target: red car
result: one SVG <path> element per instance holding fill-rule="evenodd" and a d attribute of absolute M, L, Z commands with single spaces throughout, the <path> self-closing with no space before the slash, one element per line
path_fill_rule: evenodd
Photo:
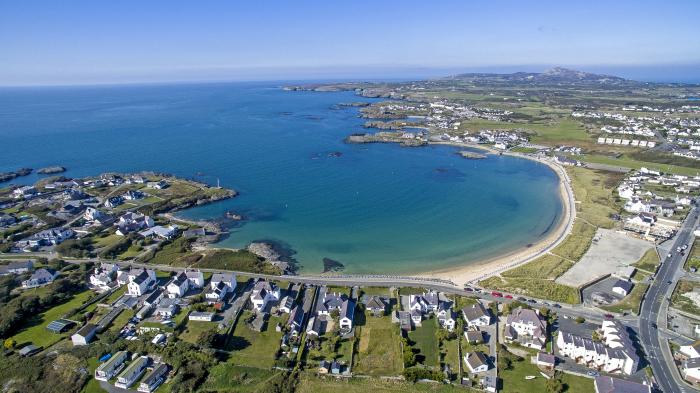
<path fill-rule="evenodd" d="M 513 299 L 513 296 L 511 295 L 506 295 L 505 298 L 508 299 Z"/>
<path fill-rule="evenodd" d="M 497 297 L 503 297 L 503 294 L 499 292 L 494 291 L 494 292 L 491 293 L 492 296 Z"/>

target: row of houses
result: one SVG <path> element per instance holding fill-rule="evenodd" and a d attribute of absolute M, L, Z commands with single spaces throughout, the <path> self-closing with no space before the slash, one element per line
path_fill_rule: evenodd
<path fill-rule="evenodd" d="M 580 364 L 609 373 L 618 373 L 630 375 L 637 371 L 639 364 L 639 356 L 626 328 L 620 322 L 607 320 L 603 322 L 601 329 L 601 340 L 597 341 L 587 337 L 582 337 L 572 333 L 560 331 L 557 338 L 557 347 L 561 355 L 568 357 Z"/>

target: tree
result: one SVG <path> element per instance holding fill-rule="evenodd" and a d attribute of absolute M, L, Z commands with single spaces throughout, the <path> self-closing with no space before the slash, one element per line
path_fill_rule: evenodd
<path fill-rule="evenodd" d="M 10 338 L 5 340 L 4 341 L 3 345 L 5 349 L 9 350 L 14 348 L 15 347 L 17 343 L 16 340 Z"/>
<path fill-rule="evenodd" d="M 547 393 L 562 393 L 564 390 L 564 385 L 561 380 L 557 377 L 549 379 L 545 382 L 545 386 Z"/>

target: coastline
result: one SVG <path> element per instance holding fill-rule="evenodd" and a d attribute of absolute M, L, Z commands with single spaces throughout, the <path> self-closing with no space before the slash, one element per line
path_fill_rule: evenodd
<path fill-rule="evenodd" d="M 471 262 L 467 265 L 423 272 L 415 275 L 418 277 L 445 280 L 450 281 L 460 286 L 464 284 L 475 284 L 479 281 L 529 262 L 545 254 L 560 244 L 570 233 L 576 214 L 574 195 L 570 180 L 564 168 L 553 161 L 524 154 L 498 150 L 485 146 L 476 144 L 449 142 L 430 142 L 430 144 L 437 144 L 480 149 L 490 153 L 508 155 L 531 160 L 546 165 L 553 170 L 559 179 L 559 192 L 563 207 L 563 213 L 556 227 L 538 242 L 529 247 L 523 247 L 502 255 L 475 262 Z"/>

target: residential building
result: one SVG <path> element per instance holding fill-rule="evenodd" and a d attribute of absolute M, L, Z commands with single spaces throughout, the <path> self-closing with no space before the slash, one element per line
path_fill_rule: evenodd
<path fill-rule="evenodd" d="M 363 302 L 365 305 L 365 309 L 373 315 L 376 316 L 381 316 L 385 315 L 389 303 L 384 297 L 373 295 L 375 296 L 364 296 Z"/>
<path fill-rule="evenodd" d="M 179 304 L 177 299 L 169 298 L 161 299 L 156 308 L 155 313 L 162 318 L 167 319 L 172 318 L 179 310 Z"/>
<path fill-rule="evenodd" d="M 188 316 L 188 320 L 195 321 L 204 321 L 209 322 L 213 321 L 214 315 L 216 315 L 212 312 L 204 312 L 192 311 Z"/>
<path fill-rule="evenodd" d="M 37 233 L 31 236 L 25 240 L 28 246 L 32 247 L 36 247 L 57 245 L 70 238 L 74 236 L 75 232 L 71 229 L 59 228 L 51 228 L 53 229 L 44 230 Z"/>
<path fill-rule="evenodd" d="M 452 312 L 451 304 L 447 302 L 440 302 L 439 308 L 437 313 L 436 313 L 439 325 L 443 328 L 447 329 L 449 332 L 453 331 L 456 324 L 456 319 L 455 321 L 453 310 Z"/>
<path fill-rule="evenodd" d="M 488 371 L 489 365 L 487 357 L 481 352 L 477 351 L 468 353 L 464 357 L 464 362 L 467 367 L 471 373 L 480 373 Z"/>
<path fill-rule="evenodd" d="M 627 296 L 631 291 L 633 287 L 633 283 L 629 281 L 625 280 L 618 280 L 614 285 L 612 289 L 613 292 L 618 294 L 622 296 Z"/>
<path fill-rule="evenodd" d="M 619 322 L 605 321 L 602 330 L 603 342 L 598 342 L 586 337 L 582 337 L 560 330 L 557 340 L 557 346 L 561 354 L 572 359 L 578 363 L 609 373 L 621 373 L 630 375 L 637 371 L 639 363 L 635 348 L 625 328 Z"/>
<path fill-rule="evenodd" d="M 22 282 L 22 288 L 33 288 L 42 286 L 47 285 L 53 282 L 58 275 L 58 273 L 52 269 L 46 268 L 40 268 L 35 271 L 30 277 L 29 279 Z"/>
<path fill-rule="evenodd" d="M 539 350 L 543 348 L 546 341 L 547 327 L 547 323 L 537 310 L 533 310 L 520 307 L 511 312 L 506 321 L 505 334 L 506 341 L 515 341 L 525 346 Z"/>
<path fill-rule="evenodd" d="M 691 358 L 683 361 L 681 370 L 684 378 L 688 381 L 692 383 L 696 383 L 700 382 L 700 358 L 696 357 L 697 358 Z"/>
<path fill-rule="evenodd" d="M 652 391 L 650 386 L 630 381 L 620 379 L 606 376 L 597 376 L 594 381 L 595 393 L 651 393 Z"/>
<path fill-rule="evenodd" d="M 149 269 L 132 269 L 128 276 L 127 293 L 132 296 L 142 296 L 156 285 L 157 281 L 156 276 L 154 271 Z"/>
<path fill-rule="evenodd" d="M 280 289 L 273 283 L 267 281 L 261 280 L 255 283 L 250 299 L 252 303 L 255 310 L 260 311 L 264 311 L 267 306 L 270 302 L 277 302 L 280 298 Z"/>
<path fill-rule="evenodd" d="M 693 343 L 689 345 L 684 346 L 680 346 L 679 351 L 683 359 L 696 358 L 700 358 L 700 340 L 698 340 Z"/>
<path fill-rule="evenodd" d="M 97 268 L 96 266 L 92 274 L 89 278 L 90 283 L 92 286 L 101 290 L 106 290 L 110 289 L 112 284 L 116 278 L 117 273 L 119 269 L 118 265 L 114 264 L 105 263 L 101 263 Z"/>
<path fill-rule="evenodd" d="M 466 323 L 470 327 L 474 327 L 487 326 L 491 324 L 491 315 L 489 311 L 479 302 L 472 305 L 467 306 L 462 309 L 462 314 Z"/>
<path fill-rule="evenodd" d="M 189 289 L 189 280 L 185 272 L 182 272 L 171 279 L 166 286 L 166 290 L 168 294 L 168 297 L 173 298 L 181 297 L 185 295 Z"/>
<path fill-rule="evenodd" d="M 95 379 L 103 381 L 107 381 L 112 378 L 116 375 L 122 370 L 125 365 L 128 358 L 128 352 L 124 351 L 119 351 L 114 354 L 110 359 L 100 365 L 95 371 L 94 375 Z"/>
<path fill-rule="evenodd" d="M 178 232 L 178 226 L 174 225 L 170 225 L 166 227 L 162 226 L 155 226 L 146 230 L 139 232 L 139 235 L 145 238 L 148 237 L 156 237 L 167 240 L 170 240 L 176 237 Z"/>
<path fill-rule="evenodd" d="M 17 274 L 22 274 L 27 273 L 33 269 L 33 263 L 30 259 L 25 261 L 21 261 L 11 262 L 5 265 L 0 265 L 0 276 L 6 275 Z"/>
<path fill-rule="evenodd" d="M 227 293 L 235 290 L 237 283 L 235 274 L 231 273 L 214 273 L 211 278 L 210 282 L 210 286 L 205 295 L 208 300 L 215 302 L 223 300 Z"/>
<path fill-rule="evenodd" d="M 355 300 L 351 299 L 346 299 L 343 303 L 339 315 L 339 319 L 340 331 L 343 333 L 348 332 L 353 329 L 355 306 Z"/>

